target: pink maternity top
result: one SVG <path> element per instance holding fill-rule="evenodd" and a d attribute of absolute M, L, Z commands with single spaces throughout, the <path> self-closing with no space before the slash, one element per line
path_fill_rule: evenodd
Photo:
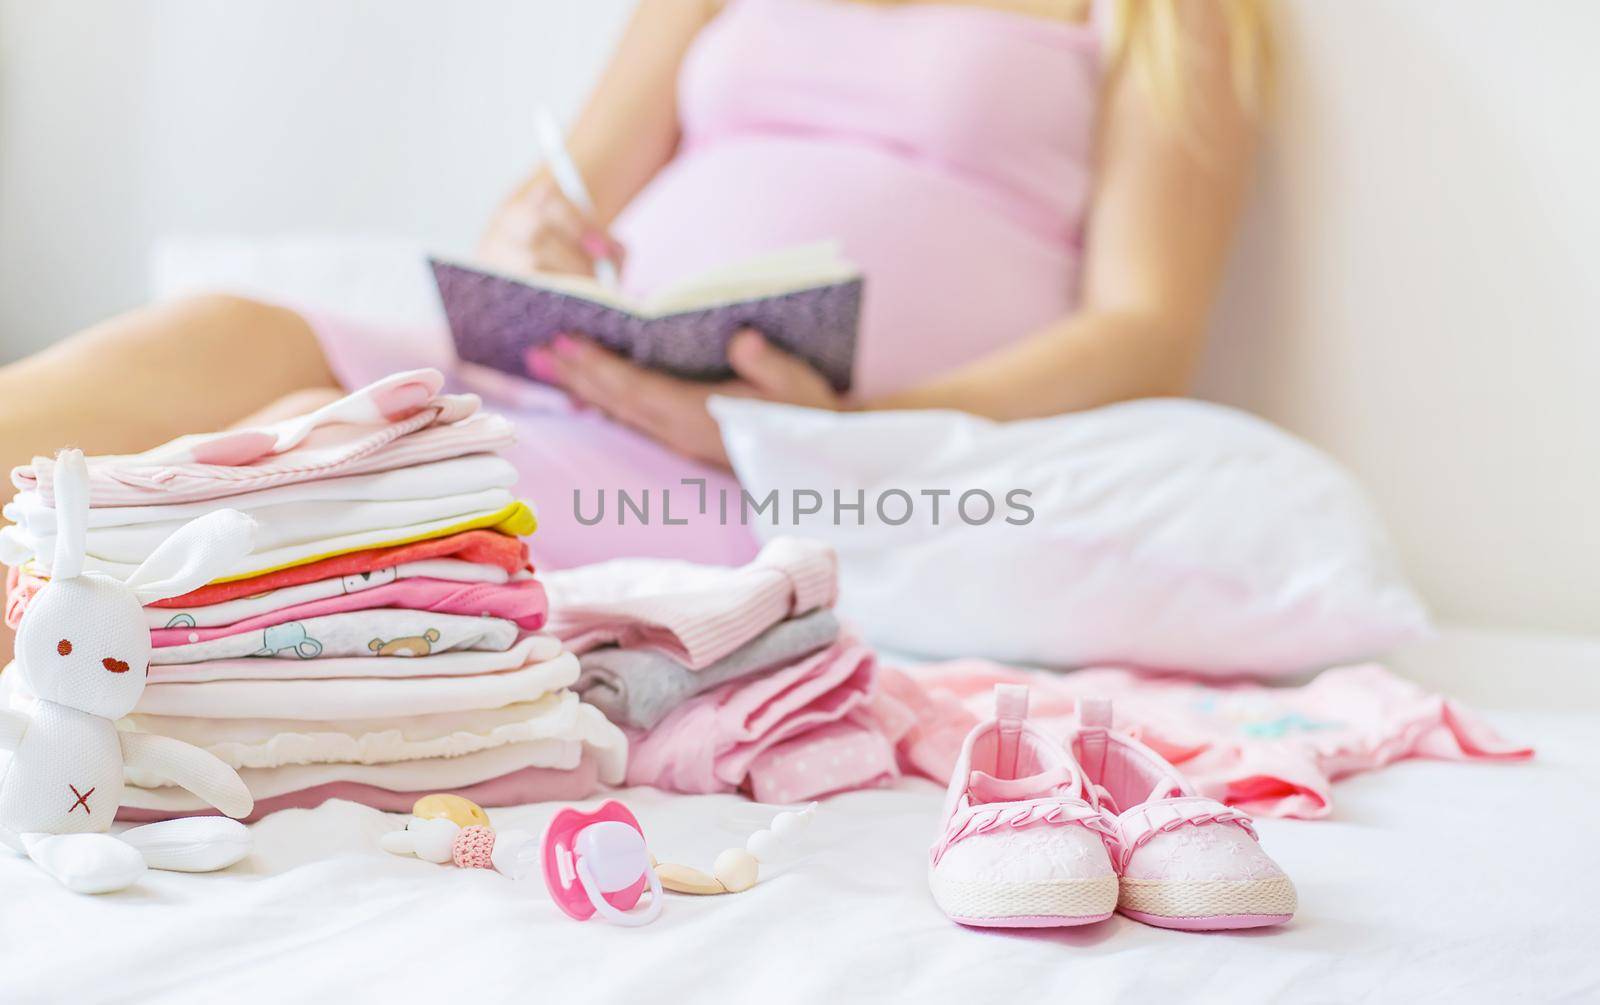
<path fill-rule="evenodd" d="M 688 51 L 679 78 L 681 150 L 630 205 L 615 229 L 628 248 L 627 283 L 641 292 L 762 252 L 832 238 L 867 277 L 854 389 L 868 396 L 905 387 L 982 356 L 1070 312 L 1075 304 L 1100 69 L 1099 40 L 1094 27 L 984 8 L 943 4 L 875 5 L 843 0 L 732 0 Z"/>
<path fill-rule="evenodd" d="M 1070 312 L 1075 305 L 1100 67 L 1097 29 L 992 9 L 934 3 L 880 6 L 841 0 L 731 0 L 691 47 L 679 74 L 682 149 L 626 209 L 615 229 L 628 248 L 625 283 L 641 293 L 753 255 L 816 240 L 833 239 L 867 277 L 854 387 L 866 396 L 902 388 L 991 352 Z M 480 383 L 470 386 L 518 425 L 518 442 L 506 455 L 520 470 L 519 492 L 534 502 L 541 526 L 531 545 L 540 568 L 561 568 L 630 554 L 742 565 L 758 550 L 750 528 L 719 520 L 723 493 L 737 514 L 740 488 L 727 474 L 690 461 L 600 415 L 557 407 L 530 386 L 510 379 L 496 392 Z M 447 331 L 375 331 L 312 316 L 329 362 L 345 384 L 354 388 L 400 368 L 451 365 Z M 617 491 L 649 495 L 650 524 L 617 514 Z M 661 494 L 670 492 L 672 521 L 665 521 Z M 704 478 L 706 490 L 682 485 L 683 478 Z"/>

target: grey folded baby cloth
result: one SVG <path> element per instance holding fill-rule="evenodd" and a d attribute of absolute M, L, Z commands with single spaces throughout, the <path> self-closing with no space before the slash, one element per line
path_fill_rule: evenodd
<path fill-rule="evenodd" d="M 575 688 L 584 701 L 598 708 L 614 724 L 650 729 L 683 701 L 730 681 L 757 676 L 785 667 L 834 642 L 839 633 L 839 622 L 829 610 L 819 610 L 778 624 L 727 656 L 696 672 L 654 650 L 611 647 L 594 650 L 579 656 L 581 672 Z"/>

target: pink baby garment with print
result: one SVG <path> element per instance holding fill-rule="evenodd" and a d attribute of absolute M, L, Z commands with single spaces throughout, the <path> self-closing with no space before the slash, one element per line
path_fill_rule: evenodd
<path fill-rule="evenodd" d="M 501 776 L 448 790 L 485 807 L 491 808 L 549 801 L 574 801 L 588 798 L 599 789 L 597 760 L 586 752 L 576 768 L 527 767 Z M 280 810 L 313 808 L 331 799 L 343 799 L 393 813 L 410 813 L 415 803 L 430 791 L 396 791 L 365 783 L 349 781 L 337 781 L 255 800 L 251 814 L 242 819 L 248 824 Z M 115 819 L 126 822 L 143 823 L 179 817 L 216 814 L 212 808 L 176 812 L 123 805 L 117 811 Z"/>
<path fill-rule="evenodd" d="M 390 375 L 311 413 L 264 426 L 181 437 L 141 454 L 89 458 L 90 504 L 95 507 L 134 506 L 206 501 L 281 485 L 388 470 L 476 453 L 493 453 L 512 445 L 510 424 L 498 416 L 480 413 L 476 395 L 442 395 L 443 377 L 437 370 L 423 369 Z M 35 458 L 34 463 L 13 469 L 12 481 L 20 491 L 36 490 L 43 505 L 54 506 L 53 465 L 47 458 Z"/>
<path fill-rule="evenodd" d="M 551 606 L 546 630 L 561 639 L 569 651 L 580 654 L 607 644 L 658 650 L 690 669 L 699 670 L 725 657 L 781 621 L 833 605 L 837 594 L 837 560 L 830 546 L 800 538 L 779 538 L 768 543 L 751 563 L 739 567 L 711 566 L 663 559 L 622 559 L 544 575 Z"/>
<path fill-rule="evenodd" d="M 491 617 L 510 621 L 531 632 L 542 627 L 547 612 L 543 586 L 533 578 L 503 583 L 464 583 L 420 577 L 399 580 L 385 585 L 286 607 L 227 625 L 210 627 L 189 627 L 182 624 L 182 615 L 176 615 L 177 625 L 151 630 L 152 645 L 160 648 L 191 644 L 333 614 L 390 608 L 460 616 Z"/>
<path fill-rule="evenodd" d="M 1333 780 L 1407 758 L 1521 760 L 1532 756 L 1532 748 L 1507 742 L 1467 709 L 1373 664 L 1330 669 L 1301 687 L 1278 687 L 1247 683 L 1223 684 L 1178 676 L 1146 675 L 1119 669 L 1088 669 L 1068 673 L 1022 670 L 977 659 L 911 668 L 904 672 L 936 701 L 959 700 L 967 706 L 970 724 L 992 713 L 992 693 L 996 683 L 1020 683 L 1030 687 L 1030 723 L 1051 734 L 1064 736 L 1073 723 L 1079 698 L 1109 698 L 1115 702 L 1116 727 L 1131 732 L 1178 767 L 1203 794 L 1260 816 L 1319 818 L 1331 813 Z M 960 746 L 945 706 L 942 719 L 930 713 L 928 719 L 935 727 L 935 742 L 922 751 L 932 761 L 953 763 Z"/>

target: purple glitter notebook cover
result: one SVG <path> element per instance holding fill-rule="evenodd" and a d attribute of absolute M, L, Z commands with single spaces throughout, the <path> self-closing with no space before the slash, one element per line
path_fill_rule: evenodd
<path fill-rule="evenodd" d="M 859 278 L 767 297 L 727 303 L 656 317 L 641 317 L 626 310 L 435 259 L 429 259 L 460 358 L 519 376 L 529 376 L 523 361 L 529 348 L 546 344 L 559 333 L 581 333 L 647 367 L 692 379 L 721 379 L 733 376 L 725 361 L 728 341 L 740 328 L 753 327 L 774 344 L 808 361 L 841 393 L 850 387 L 862 296 L 862 282 Z"/>

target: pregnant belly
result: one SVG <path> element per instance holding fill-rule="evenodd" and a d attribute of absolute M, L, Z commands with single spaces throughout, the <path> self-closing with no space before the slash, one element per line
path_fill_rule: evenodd
<path fill-rule="evenodd" d="M 720 141 L 682 153 L 637 197 L 617 223 L 616 232 L 628 249 L 627 286 L 644 294 L 715 267 L 803 242 L 832 239 L 866 275 L 863 316 L 855 368 L 856 393 L 868 397 L 907 387 L 1000 348 L 1071 311 L 1076 301 L 1078 259 L 1075 248 L 1050 234 L 1064 229 L 1042 211 L 1034 218 L 1002 194 L 902 155 L 862 145 L 810 138 L 756 137 Z"/>

